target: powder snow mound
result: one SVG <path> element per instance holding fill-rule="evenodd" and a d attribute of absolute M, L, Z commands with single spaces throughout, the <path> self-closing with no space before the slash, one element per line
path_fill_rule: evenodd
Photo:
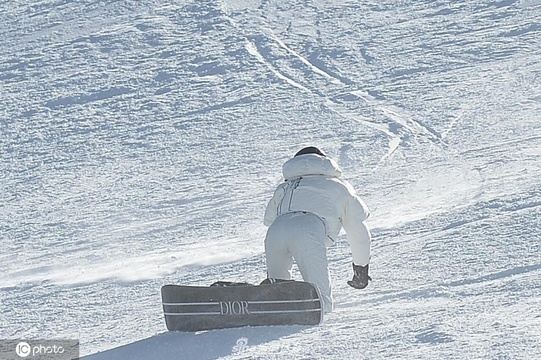
<path fill-rule="evenodd" d="M 81 356 L 90 359 L 169 359 L 181 355 L 188 359 L 283 358 L 368 359 L 485 358 L 540 359 L 540 317 L 540 190 L 541 36 L 541 2 L 530 0 L 507 1 L 401 2 L 383 0 L 376 3 L 319 0 L 315 2 L 234 0 L 46 1 L 0 3 L 0 302 L 0 339 L 80 338 Z M 351 254 L 343 235 L 328 252 L 336 309 L 321 326 L 244 328 L 188 334 L 166 333 L 159 291 L 166 282 L 203 286 L 219 279 L 257 283 L 265 278 L 263 211 L 281 177 L 281 164 L 304 146 L 317 146 L 337 161 L 372 212 L 373 251 L 370 268 L 373 280 L 362 292 L 350 288 Z"/>

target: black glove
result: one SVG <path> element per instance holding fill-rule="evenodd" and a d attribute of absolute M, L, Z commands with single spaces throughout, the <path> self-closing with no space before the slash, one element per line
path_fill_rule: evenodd
<path fill-rule="evenodd" d="M 347 282 L 351 287 L 358 289 L 363 289 L 368 285 L 368 281 L 373 279 L 368 275 L 368 271 L 369 265 L 363 266 L 353 264 L 353 269 L 354 273 L 353 278 L 352 280 Z"/>

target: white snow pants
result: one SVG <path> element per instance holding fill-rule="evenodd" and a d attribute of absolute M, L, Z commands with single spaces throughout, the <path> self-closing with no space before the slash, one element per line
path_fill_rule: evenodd
<path fill-rule="evenodd" d="M 322 219 L 313 214 L 302 212 L 294 212 L 281 215 L 269 226 L 265 240 L 265 249 L 268 278 L 291 280 L 291 271 L 294 259 L 304 280 L 317 286 L 322 297 L 324 311 L 328 313 L 333 310 L 332 297 L 325 242 L 326 238 L 326 230 Z"/>

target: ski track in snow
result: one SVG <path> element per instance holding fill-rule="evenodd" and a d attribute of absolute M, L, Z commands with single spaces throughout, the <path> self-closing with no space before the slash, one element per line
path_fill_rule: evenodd
<path fill-rule="evenodd" d="M 0 5 L 0 219 L 0 338 L 79 338 L 84 359 L 359 359 L 535 359 L 541 357 L 541 247 L 540 128 L 541 100 L 541 2 L 532 0 L 435 2 L 266 1 L 236 0 L 187 1 L 87 2 L 45 0 L 40 2 L 5 2 Z M 321 326 L 244 328 L 183 334 L 166 332 L 159 294 L 160 286 L 171 283 L 207 285 L 219 279 L 257 283 L 265 276 L 263 210 L 280 178 L 281 164 L 302 145 L 319 145 L 339 161 L 346 175 L 372 210 L 373 247 L 370 286 L 360 293 L 347 287 L 352 261 L 344 235 L 329 252 L 336 308 Z M 241 337 L 248 343 L 242 354 L 232 351 Z"/>
<path fill-rule="evenodd" d="M 429 135 L 435 141 L 442 141 L 442 136 L 429 127 L 411 119 L 407 119 L 395 111 L 380 105 L 365 91 L 360 89 L 350 90 L 350 86 L 342 79 L 321 69 L 287 45 L 270 30 L 265 27 L 262 33 L 248 40 L 246 47 L 249 53 L 254 56 L 263 64 L 278 78 L 300 90 L 323 98 L 322 103 L 331 111 L 347 119 L 376 130 L 380 131 L 389 137 L 389 150 L 383 155 L 373 171 L 377 170 L 384 161 L 391 157 L 403 142 L 405 138 L 394 129 L 398 127 L 408 130 L 407 136 L 418 134 Z M 315 74 L 324 78 L 332 84 L 338 86 L 338 89 L 332 89 L 334 93 L 343 91 L 360 99 L 368 106 L 384 114 L 387 120 L 391 121 L 391 125 L 383 125 L 372 119 L 361 114 L 345 110 L 339 103 L 332 99 L 332 95 L 319 92 L 326 84 L 321 84 L 313 90 L 302 85 L 304 79 L 295 79 L 286 75 L 284 70 L 274 64 L 269 55 L 265 56 L 259 49 L 267 42 L 275 42 L 281 50 L 285 50 L 286 56 L 290 58 L 288 68 L 297 68 L 293 63 L 297 60 L 306 68 L 305 78 Z M 239 25 L 229 16 L 228 19 L 239 32 Z"/>
<path fill-rule="evenodd" d="M 307 69 L 307 73 L 312 73 L 320 76 L 328 80 L 332 85 L 337 85 L 349 94 L 359 98 L 365 102 L 367 106 L 372 107 L 384 114 L 388 119 L 392 121 L 392 125 L 383 125 L 376 122 L 370 118 L 351 111 L 344 110 L 341 104 L 332 99 L 329 95 L 320 92 L 320 86 L 315 90 L 311 90 L 301 84 L 301 80 L 294 80 L 286 75 L 258 50 L 258 44 L 251 42 L 247 44 L 247 48 L 250 54 L 256 56 L 258 60 L 267 66 L 278 78 L 303 91 L 323 98 L 322 103 L 331 111 L 342 117 L 373 129 L 380 131 L 389 137 L 389 150 L 380 160 L 374 171 L 387 159 L 390 158 L 399 147 L 404 139 L 393 128 L 399 127 L 407 130 L 408 134 L 427 133 L 434 134 L 434 131 L 419 123 L 413 120 L 404 120 L 402 116 L 395 112 L 384 107 L 376 105 L 374 99 L 370 99 L 369 95 L 365 94 L 363 90 L 357 90 L 349 91 L 348 86 L 340 79 L 320 69 L 305 58 L 290 48 L 281 40 L 274 35 L 264 34 L 256 37 L 256 39 L 262 39 L 275 42 L 276 44 L 295 60 L 299 60 Z M 410 121 L 418 130 L 407 124 Z M 289 66 L 294 69 L 294 64 Z M 340 90 L 332 89 L 335 92 Z"/>

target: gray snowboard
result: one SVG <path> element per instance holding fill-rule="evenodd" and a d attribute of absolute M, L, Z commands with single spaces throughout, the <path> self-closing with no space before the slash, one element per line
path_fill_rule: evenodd
<path fill-rule="evenodd" d="M 220 286 L 203 287 L 199 286 L 166 285 L 162 287 L 162 301 L 167 329 L 171 331 L 197 331 L 248 326 L 285 325 L 317 325 L 324 319 L 318 290 L 310 283 L 294 281 L 283 282 L 262 285 Z"/>

